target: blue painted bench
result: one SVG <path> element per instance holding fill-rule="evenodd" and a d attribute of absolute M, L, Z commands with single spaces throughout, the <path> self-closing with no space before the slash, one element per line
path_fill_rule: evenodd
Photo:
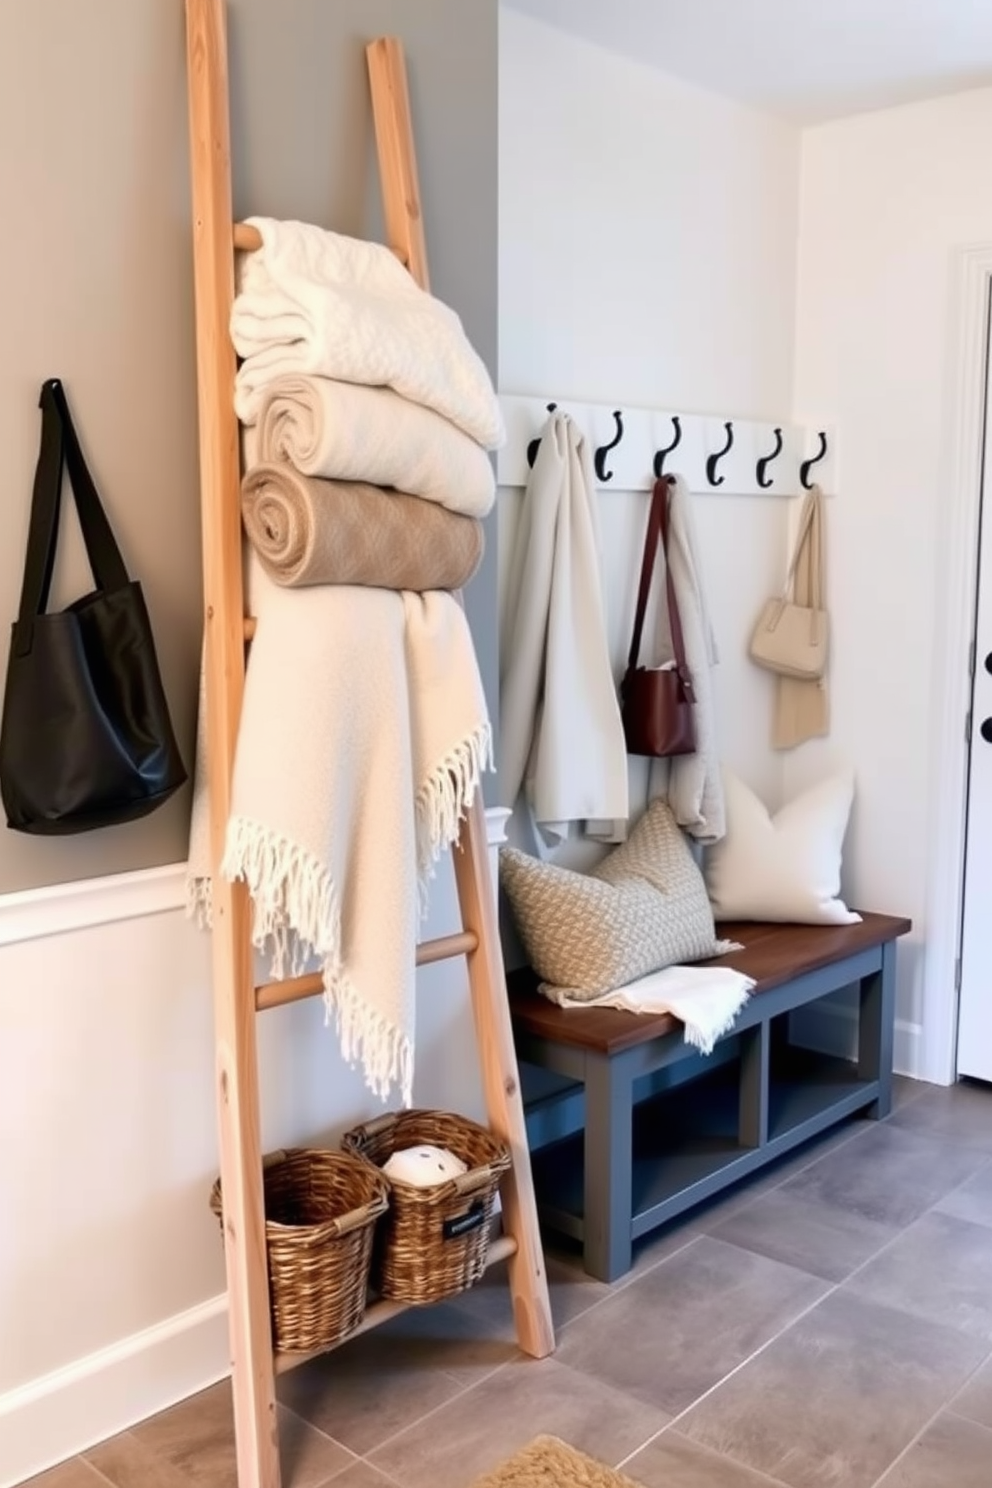
<path fill-rule="evenodd" d="M 741 942 L 744 948 L 719 960 L 755 978 L 755 990 L 733 1029 L 706 1058 L 684 1044 L 681 1023 L 669 1015 L 637 1015 L 609 1009 L 562 1009 L 540 995 L 530 969 L 510 973 L 508 986 L 540 1215 L 543 1226 L 581 1241 L 586 1271 L 610 1282 L 631 1268 L 633 1242 L 849 1115 L 862 1111 L 882 1118 L 891 1108 L 896 943 L 912 926 L 907 919 L 868 913 L 852 927 L 721 923 L 720 934 Z M 790 1014 L 852 985 L 859 987 L 857 1058 L 839 1058 L 804 1049 L 790 1036 Z"/>

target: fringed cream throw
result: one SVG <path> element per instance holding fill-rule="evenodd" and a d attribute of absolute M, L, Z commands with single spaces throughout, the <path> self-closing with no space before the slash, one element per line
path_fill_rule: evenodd
<path fill-rule="evenodd" d="M 453 841 L 491 757 L 490 728 L 473 645 L 462 609 L 453 597 L 440 591 L 421 594 L 354 587 L 279 588 L 252 562 L 249 588 L 258 628 L 249 655 L 223 873 L 246 882 L 253 900 L 253 944 L 268 955 L 274 978 L 300 974 L 315 958 L 322 970 L 327 1008 L 337 1027 L 345 1060 L 362 1065 L 369 1088 L 384 1101 L 396 1085 L 406 1106 L 412 1099 L 415 1008 L 415 945 L 428 882 L 440 852 Z M 188 884 L 190 905 L 210 920 L 208 796 L 201 725 Z"/>

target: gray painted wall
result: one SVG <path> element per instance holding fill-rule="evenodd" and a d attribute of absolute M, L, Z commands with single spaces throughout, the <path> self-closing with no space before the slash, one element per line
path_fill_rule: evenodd
<path fill-rule="evenodd" d="M 201 596 L 183 4 L 178 0 L 36 0 L 3 6 L 0 16 L 0 197 L 7 208 L 0 243 L 0 276 L 7 289 L 0 357 L 0 446 L 4 451 L 0 561 L 0 627 L 6 635 L 16 612 L 39 427 L 37 391 L 47 375 L 64 378 L 83 441 L 128 562 L 145 587 L 169 695 L 186 758 L 192 760 Z M 364 55 L 365 40 L 388 31 L 405 41 L 434 292 L 454 307 L 495 378 L 497 349 L 497 0 L 229 0 L 235 212 L 302 218 L 359 236 L 381 236 L 379 193 Z M 74 838 L 34 840 L 0 827 L 0 892 L 182 860 L 186 852 L 189 800 L 187 792 L 143 822 Z M 494 720 L 498 684 L 495 525 L 485 563 L 466 596 Z M 89 587 L 73 516 L 67 522 L 52 604 L 64 604 Z"/>

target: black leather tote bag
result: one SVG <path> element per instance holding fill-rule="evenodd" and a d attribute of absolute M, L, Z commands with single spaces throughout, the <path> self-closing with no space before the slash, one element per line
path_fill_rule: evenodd
<path fill-rule="evenodd" d="M 9 828 L 32 834 L 66 835 L 142 818 L 166 801 L 187 779 L 175 738 L 159 671 L 149 619 L 140 584 L 130 579 L 80 448 L 61 383 L 54 378 L 43 383 L 41 444 L 34 485 L 25 568 L 18 618 L 13 628 L 0 727 L 0 790 Z M 96 589 L 59 613 L 45 614 L 57 546 L 63 472 L 67 467 Z"/>

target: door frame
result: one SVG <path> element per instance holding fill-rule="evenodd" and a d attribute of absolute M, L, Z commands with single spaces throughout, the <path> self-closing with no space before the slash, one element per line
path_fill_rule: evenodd
<path fill-rule="evenodd" d="M 945 447 L 946 499 L 942 504 L 935 599 L 936 629 L 931 689 L 934 705 L 929 741 L 932 762 L 928 832 L 930 862 L 927 882 L 922 1021 L 926 1036 L 921 1040 L 919 1078 L 943 1085 L 955 1081 L 969 764 L 966 722 L 971 705 L 973 682 L 970 654 L 975 635 L 978 582 L 977 542 L 980 530 L 986 415 L 989 312 L 992 304 L 992 243 L 960 249 L 954 256 L 951 300 L 953 319 L 945 380 L 947 393 Z"/>

